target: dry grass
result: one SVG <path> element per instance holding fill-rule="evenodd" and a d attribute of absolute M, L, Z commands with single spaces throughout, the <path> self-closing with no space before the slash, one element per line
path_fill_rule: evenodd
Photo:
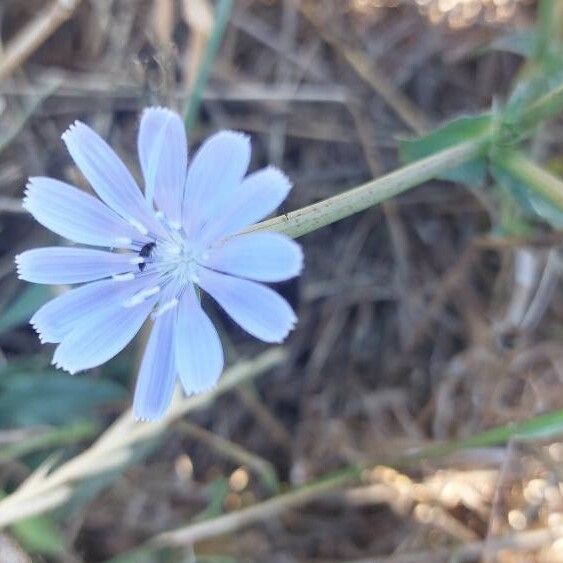
<path fill-rule="evenodd" d="M 189 419 L 203 430 L 174 425 L 147 460 L 134 465 L 95 496 L 59 518 L 70 548 L 58 561 L 100 561 L 149 543 L 163 532 L 186 526 L 213 501 L 228 513 L 251 506 L 249 517 L 196 544 L 195 553 L 229 556 L 238 561 L 358 562 L 363 561 L 563 561 L 561 476 L 562 444 L 510 443 L 398 468 L 370 465 L 358 483 L 329 494 L 322 489 L 311 504 L 262 504 L 272 494 L 263 473 L 274 469 L 282 492 L 347 465 L 368 463 L 438 440 L 459 438 L 563 406 L 561 328 L 563 305 L 558 288 L 560 239 L 542 232 L 496 240 L 486 235 L 500 221 L 494 193 L 434 181 L 394 201 L 304 237 L 307 265 L 303 278 L 281 288 L 299 310 L 299 326 L 288 342 L 288 359 L 265 378 L 237 390 Z M 395 8 L 377 8 L 375 2 L 249 0 L 236 3 L 191 141 L 195 145 L 210 131 L 225 127 L 248 130 L 253 136 L 253 169 L 270 162 L 279 164 L 296 184 L 286 210 L 304 206 L 397 167 L 396 137 L 434 126 L 450 115 L 482 109 L 506 94 L 522 62 L 516 55 L 494 52 L 475 55 L 475 49 L 515 27 L 529 28 L 534 22 L 534 8 L 517 2 L 508 23 L 478 21 L 460 30 L 432 24 L 408 1 Z M 84 118 L 112 142 L 134 169 L 135 135 L 139 109 L 156 102 L 183 108 L 209 31 L 207 16 L 198 19 L 186 2 L 110 0 L 82 2 L 70 19 L 32 53 L 26 53 L 0 83 L 0 281 L 3 304 L 21 289 L 14 276 L 12 257 L 19 250 L 44 243 L 48 235 L 14 206 L 28 175 L 47 174 L 80 182 L 58 138 L 71 120 Z M 5 53 L 46 2 L 13 0 L 0 4 L 0 28 Z M 10 361 L 41 351 L 30 331 L 22 328 L 0 338 L 1 353 Z M 222 318 L 233 357 L 255 355 L 260 348 Z M 561 128 L 553 124 L 543 130 L 539 149 L 556 156 L 562 141 Z M 13 487 L 30 469 L 18 463 L 0 468 L 0 486 Z M 190 531 L 167 561 L 191 561 Z M 6 532 L 1 544 L 19 552 Z"/>

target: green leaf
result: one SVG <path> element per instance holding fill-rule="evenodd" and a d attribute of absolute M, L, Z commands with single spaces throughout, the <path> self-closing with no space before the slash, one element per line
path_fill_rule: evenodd
<path fill-rule="evenodd" d="M 193 519 L 194 522 L 201 521 L 218 516 L 223 513 L 223 507 L 225 499 L 229 492 L 229 487 L 228 480 L 222 477 L 220 477 L 212 481 L 209 485 L 211 496 L 208 506 Z"/>
<path fill-rule="evenodd" d="M 530 219 L 539 219 L 544 221 L 557 230 L 563 229 L 563 212 L 558 209 L 551 203 L 534 192 L 522 181 L 496 165 L 491 165 L 490 172 L 500 187 L 506 190 L 514 199 L 519 206 L 523 214 Z"/>
<path fill-rule="evenodd" d="M 104 563 L 156 563 L 162 560 L 159 556 L 159 552 L 163 549 L 158 547 L 156 548 L 145 548 L 135 549 L 111 558 Z"/>
<path fill-rule="evenodd" d="M 527 132 L 528 124 L 522 125 L 522 117 L 529 108 L 537 102 L 563 86 L 563 65 L 560 59 L 555 62 L 543 64 L 518 82 L 509 97 L 504 109 L 502 117 L 500 143 L 509 144 L 520 141 Z"/>
<path fill-rule="evenodd" d="M 532 58 L 536 54 L 537 50 L 538 35 L 535 30 L 526 30 L 522 31 L 517 31 L 500 37 L 491 42 L 488 46 L 486 50 L 500 51 L 512 53 L 528 58 Z"/>
<path fill-rule="evenodd" d="M 47 516 L 40 515 L 27 518 L 9 527 L 11 532 L 25 550 L 33 553 L 37 553 L 43 555 L 56 556 L 64 552 L 66 548 L 66 543 L 61 533 L 51 518 Z M 6 492 L 0 489 L 0 500 L 6 496 Z"/>
<path fill-rule="evenodd" d="M 412 162 L 434 154 L 460 143 L 484 136 L 492 129 L 494 116 L 491 112 L 475 116 L 463 116 L 448 122 L 431 133 L 415 139 L 399 139 L 399 153 L 402 161 L 406 163 Z M 483 185 L 486 177 L 486 160 L 482 157 L 477 157 L 471 161 L 444 173 L 440 177 L 447 180 L 466 184 L 476 187 Z"/>
<path fill-rule="evenodd" d="M 513 439 L 522 440 L 555 439 L 563 435 L 563 409 L 539 415 L 530 419 L 492 428 L 476 435 L 449 442 L 423 447 L 395 460 L 395 465 L 400 465 L 417 460 L 443 457 L 464 449 L 486 447 L 503 444 Z"/>
<path fill-rule="evenodd" d="M 51 518 L 44 516 L 35 516 L 21 521 L 11 527 L 12 533 L 25 550 L 32 553 L 51 556 L 61 555 L 66 549 L 65 541 L 61 533 Z"/>
<path fill-rule="evenodd" d="M 16 299 L 0 316 L 0 334 L 4 333 L 15 327 L 28 322 L 37 309 L 47 302 L 53 296 L 49 286 L 38 284 L 33 284 L 27 286 Z"/>
<path fill-rule="evenodd" d="M 186 131 L 190 132 L 197 118 L 202 98 L 203 92 L 207 83 L 230 16 L 233 5 L 233 0 L 218 0 L 215 11 L 214 18 L 214 24 L 212 32 L 206 44 L 204 52 L 196 74 L 193 87 L 189 97 L 187 107 L 185 113 L 185 121 Z"/>
<path fill-rule="evenodd" d="M 17 427 L 46 424 L 59 425 L 82 420 L 92 414 L 96 407 L 109 402 L 119 400 L 125 396 L 125 389 L 111 380 L 66 374 L 58 371 L 46 371 L 38 373 L 22 372 L 5 373 L 3 369 L 0 373 L 0 426 L 9 427 Z"/>
<path fill-rule="evenodd" d="M 33 433 L 22 437 L 19 441 L 0 447 L 0 463 L 35 452 L 76 443 L 82 441 L 95 435 L 98 429 L 97 425 L 89 421 L 85 421 L 77 422 L 67 426 L 47 429 L 43 431 L 34 430 Z"/>

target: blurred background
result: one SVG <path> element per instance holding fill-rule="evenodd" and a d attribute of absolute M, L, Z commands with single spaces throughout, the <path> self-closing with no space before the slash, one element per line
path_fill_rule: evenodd
<path fill-rule="evenodd" d="M 76 118 L 87 122 L 113 146 L 137 177 L 136 138 L 140 112 L 146 105 L 163 104 L 186 115 L 191 150 L 209 134 L 224 127 L 249 132 L 253 148 L 251 170 L 273 163 L 286 172 L 295 185 L 283 213 L 341 192 L 399 167 L 398 140 L 426 133 L 448 119 L 501 104 L 529 69 L 533 44 L 560 39 L 563 1 L 547 2 L 542 23 L 534 0 L 216 0 L 0 0 L 0 493 L 9 495 L 39 468 L 39 482 L 53 467 L 68 463 L 79 475 L 18 504 L 19 518 L 0 514 L 0 562 L 304 562 L 563 561 L 563 446 L 556 437 L 563 429 L 563 304 L 559 283 L 561 264 L 558 231 L 518 210 L 492 178 L 485 183 L 431 181 L 396 199 L 302 237 L 307 264 L 302 277 L 279 288 L 298 311 L 299 325 L 278 354 L 244 382 L 181 414 L 126 446 L 79 466 L 68 461 L 89 448 L 129 406 L 145 334 L 111 362 L 87 374 L 72 376 L 49 367 L 52 349 L 41 344 L 27 322 L 32 312 L 62 289 L 27 285 L 16 278 L 13 257 L 24 249 L 58 242 L 20 207 L 27 176 L 48 175 L 89 189 L 65 151 L 59 136 Z M 563 130 L 559 121 L 545 123 L 530 142 L 529 151 L 555 174 L 563 170 Z M 262 358 L 268 348 L 246 336 L 214 307 L 232 366 Z"/>

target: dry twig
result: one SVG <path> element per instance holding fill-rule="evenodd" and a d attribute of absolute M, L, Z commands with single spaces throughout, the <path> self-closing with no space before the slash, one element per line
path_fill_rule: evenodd
<path fill-rule="evenodd" d="M 0 501 L 0 527 L 16 522 L 28 516 L 45 512 L 59 506 L 68 500 L 72 496 L 74 483 L 122 466 L 130 459 L 135 444 L 156 437 L 177 419 L 194 410 L 208 405 L 217 397 L 248 379 L 259 375 L 279 364 L 285 359 L 285 352 L 280 348 L 273 348 L 252 360 L 240 362 L 227 371 L 218 386 L 204 394 L 176 399 L 166 415 L 162 420 L 152 423 L 140 423 L 135 420 L 130 409 L 121 415 L 91 447 L 51 472 L 54 462 L 50 460 L 29 477 L 15 492 Z"/>
<path fill-rule="evenodd" d="M 65 22 L 70 18 L 82 0 L 55 0 L 41 12 L 19 32 L 15 38 L 11 40 L 0 57 L 0 81 L 24 63 L 33 53 L 42 44 Z"/>

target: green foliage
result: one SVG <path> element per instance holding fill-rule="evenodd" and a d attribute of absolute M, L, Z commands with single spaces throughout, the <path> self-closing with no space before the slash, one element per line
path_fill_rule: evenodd
<path fill-rule="evenodd" d="M 163 556 L 161 552 L 162 550 L 158 548 L 146 548 L 136 549 L 111 558 L 104 563 L 159 563 L 168 561 L 168 559 Z"/>
<path fill-rule="evenodd" d="M 530 220 L 535 220 L 540 219 L 546 222 L 556 229 L 563 229 L 563 212 L 558 209 L 550 202 L 546 200 L 532 190 L 529 185 L 500 167 L 493 164 L 490 168 L 491 173 L 500 188 L 510 195 L 518 205 L 524 217 Z"/>
<path fill-rule="evenodd" d="M 563 63 L 558 59 L 557 62 L 549 65 L 547 69 L 540 68 L 533 71 L 528 75 L 519 81 L 509 97 L 503 111 L 503 124 L 507 124 L 517 125 L 523 112 L 534 103 L 551 91 L 559 89 L 563 84 Z"/>
<path fill-rule="evenodd" d="M 431 155 L 460 143 L 485 136 L 493 128 L 493 114 L 489 112 L 475 116 L 463 116 L 448 122 L 442 126 L 428 134 L 415 139 L 405 139 L 399 140 L 399 153 L 403 162 L 412 162 Z M 455 169 L 447 171 L 441 175 L 442 178 L 455 182 L 464 183 L 476 187 L 480 186 L 484 183 L 486 175 L 486 161 L 484 157 L 475 159 Z"/>
<path fill-rule="evenodd" d="M 225 499 L 230 490 L 227 478 L 220 477 L 214 480 L 209 484 L 210 494 L 210 500 L 208 506 L 194 518 L 194 522 L 201 521 L 218 516 L 223 513 L 223 507 Z"/>
<path fill-rule="evenodd" d="M 186 131 L 190 132 L 197 118 L 204 90 L 223 37 L 226 26 L 230 16 L 233 4 L 233 0 L 219 0 L 215 11 L 214 26 L 211 35 L 208 39 L 202 59 L 200 63 L 194 83 L 188 102 L 185 113 L 185 121 Z"/>
<path fill-rule="evenodd" d="M 109 380 L 70 375 L 59 371 L 50 370 L 42 372 L 17 371 L 6 369 L 0 371 L 0 427 L 17 427 L 49 424 L 60 425 L 82 420 L 93 415 L 93 411 L 102 404 L 122 399 L 125 395 L 124 388 Z"/>
<path fill-rule="evenodd" d="M 52 556 L 60 555 L 66 551 L 65 541 L 60 531 L 51 518 L 46 516 L 36 516 L 24 520 L 12 526 L 11 531 L 20 544 L 26 551 L 31 553 Z"/>
<path fill-rule="evenodd" d="M 494 40 L 488 45 L 487 50 L 508 52 L 520 55 L 527 58 L 530 58 L 534 56 L 537 50 L 538 35 L 535 30 L 527 30 L 523 31 L 518 31 L 505 35 Z"/>
<path fill-rule="evenodd" d="M 560 27 L 563 22 L 559 20 L 558 3 L 559 5 L 561 0 L 540 0 L 538 8 L 538 25 L 536 46 L 533 59 L 540 64 L 549 65 L 560 62 L 563 52 L 561 42 L 561 32 Z"/>
<path fill-rule="evenodd" d="M 49 286 L 38 284 L 29 284 L 9 307 L 0 315 L 0 334 L 4 333 L 22 324 L 27 323 L 35 311 L 45 303 L 52 297 L 52 292 Z"/>
<path fill-rule="evenodd" d="M 65 426 L 32 433 L 13 443 L 8 444 L 0 448 L 0 462 L 23 456 L 38 451 L 75 443 L 90 437 L 94 435 L 98 429 L 96 425 L 88 421 L 82 421 Z"/>
<path fill-rule="evenodd" d="M 64 538 L 51 517 L 39 515 L 25 519 L 10 527 L 11 532 L 23 548 L 28 552 L 35 554 L 50 556 L 55 556 L 60 555 L 65 552 L 66 547 L 66 543 Z M 6 493 L 0 489 L 0 499 L 5 497 Z"/>
<path fill-rule="evenodd" d="M 522 441 L 555 439 L 563 435 L 563 409 L 541 414 L 526 420 L 495 427 L 485 431 L 466 438 L 462 438 L 445 443 L 427 446 L 405 455 L 399 456 L 387 463 L 396 466 L 407 466 L 425 459 L 435 459 L 444 457 L 465 449 L 488 447 L 504 444 L 512 440 L 518 440 Z"/>

